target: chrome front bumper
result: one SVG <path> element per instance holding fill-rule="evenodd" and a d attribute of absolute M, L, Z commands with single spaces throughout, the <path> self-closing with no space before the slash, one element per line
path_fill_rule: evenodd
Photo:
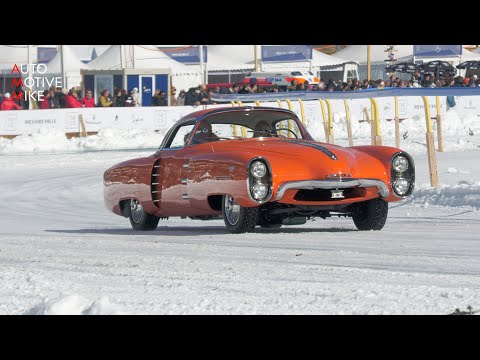
<path fill-rule="evenodd" d="M 349 178 L 347 179 L 340 179 L 314 180 L 298 181 L 285 183 L 279 186 L 276 198 L 276 201 L 281 200 L 287 190 L 294 189 L 311 189 L 309 190 L 318 189 L 339 189 L 359 187 L 377 187 L 379 193 L 381 197 L 389 197 L 389 188 L 383 181 L 371 179 L 359 179 Z"/>

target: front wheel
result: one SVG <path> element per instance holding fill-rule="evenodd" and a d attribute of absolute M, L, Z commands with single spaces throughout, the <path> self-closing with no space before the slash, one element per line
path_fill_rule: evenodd
<path fill-rule="evenodd" d="M 257 224 L 258 218 L 258 207 L 250 208 L 243 207 L 239 205 L 235 202 L 231 196 L 225 195 L 222 202 L 222 211 L 226 227 L 229 232 L 237 234 L 239 233 L 252 232 Z"/>
<path fill-rule="evenodd" d="M 381 230 L 384 226 L 386 222 L 388 213 L 388 203 L 381 199 L 377 198 L 370 200 L 355 204 L 353 214 L 353 220 L 358 230 Z"/>
<path fill-rule="evenodd" d="M 129 206 L 129 217 L 132 228 L 136 231 L 151 231 L 156 229 L 158 225 L 159 218 L 153 215 L 146 213 L 142 205 L 137 201 L 138 200 L 133 199 L 126 205 Z"/>

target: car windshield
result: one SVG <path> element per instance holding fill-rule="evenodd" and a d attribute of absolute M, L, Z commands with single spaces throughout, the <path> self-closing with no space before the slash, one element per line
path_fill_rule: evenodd
<path fill-rule="evenodd" d="M 292 138 L 305 139 L 312 139 L 296 117 L 289 113 L 281 111 L 268 111 L 256 109 L 257 110 L 234 111 L 210 114 L 197 124 L 193 131 L 193 135 L 191 136 L 190 145 L 216 141 L 251 138 L 266 137 Z"/>

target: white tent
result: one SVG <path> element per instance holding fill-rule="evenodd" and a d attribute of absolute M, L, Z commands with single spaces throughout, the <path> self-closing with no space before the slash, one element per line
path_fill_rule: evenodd
<path fill-rule="evenodd" d="M 336 56 L 344 59 L 348 59 L 348 61 L 355 61 L 362 65 L 367 65 L 367 53 L 368 45 L 350 45 L 334 54 Z M 386 64 L 384 60 L 388 60 L 388 54 L 385 50 L 385 45 L 371 45 L 371 50 L 370 59 L 372 65 Z M 396 45 L 397 52 L 395 52 L 395 57 L 397 59 L 406 57 L 411 56 L 413 57 L 413 45 Z"/>
<path fill-rule="evenodd" d="M 123 68 L 148 69 L 164 69 L 169 71 L 172 78 L 172 83 L 178 90 L 183 89 L 188 90 L 188 88 L 199 85 L 202 81 L 201 71 L 199 66 L 187 66 L 173 59 L 166 55 L 154 46 L 146 45 L 127 45 L 123 46 L 123 57 L 121 58 L 121 45 L 112 45 L 101 55 L 89 63 L 89 69 L 104 70 L 110 70 L 121 69 L 123 64 Z"/>
<path fill-rule="evenodd" d="M 12 69 L 15 64 L 19 65 L 28 63 L 27 54 L 28 45 L 0 45 L 0 69 L 4 72 Z M 31 57 L 32 61 L 36 62 L 37 57 L 36 48 L 32 46 L 31 49 L 32 52 Z"/>
<path fill-rule="evenodd" d="M 68 89 L 75 87 L 80 87 L 82 79 L 81 73 L 81 69 L 88 69 L 88 65 L 84 64 L 80 59 L 75 53 L 71 46 L 67 45 L 63 45 L 63 62 L 66 84 L 63 84 L 63 88 Z M 56 55 L 46 64 L 47 70 L 47 74 L 61 77 L 61 70 L 62 72 L 61 63 L 61 53 L 59 50 Z"/>

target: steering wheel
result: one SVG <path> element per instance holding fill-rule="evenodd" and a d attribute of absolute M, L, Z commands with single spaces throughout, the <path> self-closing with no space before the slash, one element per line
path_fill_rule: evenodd
<path fill-rule="evenodd" d="M 287 128 L 279 128 L 281 129 L 277 129 L 277 134 L 281 131 L 287 131 L 292 133 L 295 137 L 296 138 L 298 139 L 298 137 L 296 133 L 294 131 Z"/>

